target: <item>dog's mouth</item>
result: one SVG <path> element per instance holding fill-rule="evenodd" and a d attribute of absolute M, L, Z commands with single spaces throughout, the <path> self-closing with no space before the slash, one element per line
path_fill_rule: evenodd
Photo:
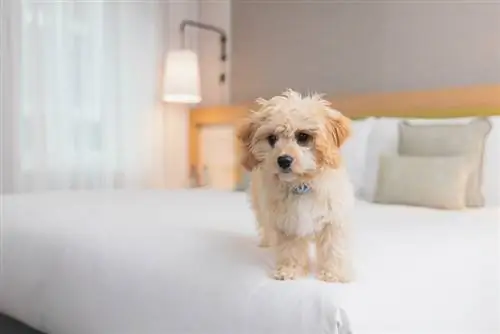
<path fill-rule="evenodd" d="M 306 181 L 310 181 L 315 176 L 317 171 L 315 170 L 310 170 L 298 171 L 291 168 L 287 169 L 279 169 L 275 174 L 276 179 L 282 182 L 295 182 L 301 180 Z"/>
<path fill-rule="evenodd" d="M 282 182 L 294 182 L 301 178 L 301 177 L 303 173 L 301 173 L 294 169 L 290 167 L 290 168 L 283 169 L 279 169 L 276 174 L 276 178 Z"/>
<path fill-rule="evenodd" d="M 292 182 L 296 180 L 297 178 L 297 176 L 293 173 L 290 171 L 288 172 L 283 172 L 276 174 L 277 179 L 282 182 Z"/>

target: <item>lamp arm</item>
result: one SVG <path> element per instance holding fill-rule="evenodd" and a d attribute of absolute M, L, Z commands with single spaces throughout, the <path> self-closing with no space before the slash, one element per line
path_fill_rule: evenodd
<path fill-rule="evenodd" d="M 226 32 L 222 29 L 216 26 L 199 22 L 191 20 L 183 20 L 180 25 L 180 28 L 181 32 L 184 32 L 186 26 L 193 26 L 198 28 L 212 31 L 217 33 L 223 37 L 226 38 Z"/>
<path fill-rule="evenodd" d="M 226 32 L 222 29 L 216 26 L 195 21 L 191 20 L 183 20 L 180 25 L 181 39 L 181 47 L 184 48 L 185 39 L 184 34 L 186 26 L 191 26 L 202 29 L 214 32 L 220 35 L 221 49 L 221 60 L 226 62 L 227 57 L 227 53 L 226 49 L 227 43 L 227 36 Z"/>

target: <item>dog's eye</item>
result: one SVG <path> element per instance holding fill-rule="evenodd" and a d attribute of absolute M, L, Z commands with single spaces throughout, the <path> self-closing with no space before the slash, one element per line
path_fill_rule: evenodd
<path fill-rule="evenodd" d="M 274 146 L 277 141 L 277 139 L 276 135 L 269 135 L 267 138 L 268 143 L 272 146 Z"/>
<path fill-rule="evenodd" d="M 308 134 L 303 132 L 298 132 L 296 135 L 297 144 L 298 143 L 302 145 L 307 144 L 311 138 L 312 137 Z"/>

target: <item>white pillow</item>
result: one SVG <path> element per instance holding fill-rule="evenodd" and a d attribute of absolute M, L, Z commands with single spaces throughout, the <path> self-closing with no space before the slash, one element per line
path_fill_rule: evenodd
<path fill-rule="evenodd" d="M 398 137 L 399 139 L 398 125 L 400 121 L 405 120 L 413 124 L 465 124 L 471 121 L 475 117 L 466 117 L 443 119 L 387 118 L 383 117 L 375 119 L 371 132 L 368 138 L 366 164 L 364 171 L 360 193 L 362 198 L 368 201 L 372 202 L 375 194 L 379 163 L 380 156 L 384 154 L 397 154 L 398 148 Z M 493 126 L 488 136 L 485 149 L 483 168 L 482 190 L 485 201 L 485 206 L 500 206 L 500 116 L 491 116 L 489 118 Z"/>
<path fill-rule="evenodd" d="M 353 184 L 356 194 L 358 194 L 363 183 L 363 177 L 366 164 L 366 154 L 368 141 L 368 137 L 372 129 L 375 119 L 373 116 L 362 120 L 353 120 L 351 124 L 352 135 L 344 144 L 341 149 L 341 154 L 351 181 Z"/>
<path fill-rule="evenodd" d="M 482 190 L 485 202 L 485 206 L 500 206 L 500 116 L 493 116 L 488 118 L 493 126 L 487 138 L 485 148 L 483 160 L 483 169 Z"/>
<path fill-rule="evenodd" d="M 398 146 L 398 125 L 402 118 L 389 118 L 383 117 L 374 119 L 371 131 L 368 137 L 368 142 L 366 150 L 365 166 L 363 171 L 362 184 L 359 193 L 359 197 L 369 202 L 373 202 L 376 188 L 380 157 L 383 155 L 396 155 Z"/>

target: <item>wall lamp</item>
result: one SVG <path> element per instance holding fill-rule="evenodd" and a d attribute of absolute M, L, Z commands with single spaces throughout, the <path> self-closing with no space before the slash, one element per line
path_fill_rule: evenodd
<path fill-rule="evenodd" d="M 185 30 L 187 26 L 193 27 L 218 33 L 220 37 L 221 52 L 220 57 L 221 62 L 225 63 L 227 59 L 227 33 L 222 29 L 215 26 L 190 20 L 183 20 L 180 25 L 180 34 L 181 48 L 177 50 L 173 50 L 168 53 L 165 63 L 163 86 L 164 87 L 163 98 L 165 102 L 182 103 L 197 103 L 201 102 L 200 83 L 200 75 L 198 57 L 194 51 L 190 50 L 185 47 Z M 222 85 L 226 80 L 226 74 L 224 72 L 220 74 L 219 80 Z"/>

